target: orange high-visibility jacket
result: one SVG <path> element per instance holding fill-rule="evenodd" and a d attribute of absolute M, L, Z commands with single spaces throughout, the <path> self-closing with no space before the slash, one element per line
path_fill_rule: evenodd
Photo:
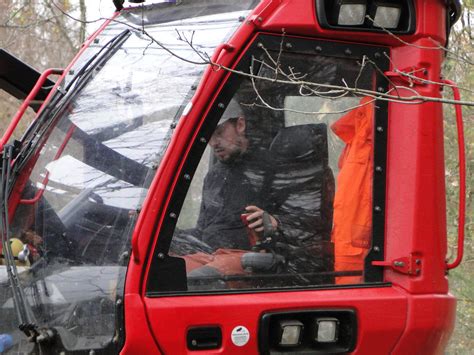
<path fill-rule="evenodd" d="M 363 270 L 363 262 L 367 250 L 370 246 L 372 226 L 372 178 L 373 156 L 373 116 L 374 106 L 372 98 L 366 97 L 360 101 L 360 106 L 351 111 L 339 119 L 331 126 L 332 130 L 346 145 L 339 159 L 339 173 L 337 179 L 337 187 L 334 202 L 334 224 L 332 234 L 332 239 L 335 245 L 335 267 L 336 271 L 356 269 Z"/>

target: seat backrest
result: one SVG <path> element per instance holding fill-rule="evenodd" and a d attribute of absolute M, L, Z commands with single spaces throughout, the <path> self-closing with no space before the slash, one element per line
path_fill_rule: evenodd
<path fill-rule="evenodd" d="M 320 241 L 329 241 L 332 227 L 332 217 L 334 193 L 334 178 L 331 170 L 328 165 L 328 150 L 327 127 L 325 123 L 293 126 L 282 128 L 273 140 L 270 149 L 273 158 L 274 166 L 273 180 L 270 188 L 273 201 L 275 201 L 274 208 L 275 213 L 279 218 L 283 219 L 282 223 L 288 225 L 289 242 L 297 247 Z"/>

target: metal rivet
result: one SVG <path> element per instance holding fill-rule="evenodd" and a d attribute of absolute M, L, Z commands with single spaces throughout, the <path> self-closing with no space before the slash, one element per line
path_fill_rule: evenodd
<path fill-rule="evenodd" d="M 378 87 L 377 90 L 379 92 L 383 92 L 386 90 L 382 87 Z"/>
<path fill-rule="evenodd" d="M 165 255 L 162 253 L 158 253 L 157 257 L 159 257 L 157 258 L 162 260 L 165 259 Z"/>
<path fill-rule="evenodd" d="M 75 71 L 71 69 L 69 72 L 69 75 L 74 75 Z"/>
<path fill-rule="evenodd" d="M 343 52 L 347 55 L 351 55 L 352 53 L 353 52 L 349 49 L 347 49 Z"/>
<path fill-rule="evenodd" d="M 200 137 L 199 141 L 202 143 L 207 143 L 207 141 L 204 137 Z"/>
<path fill-rule="evenodd" d="M 197 342 L 194 338 L 191 342 L 193 346 L 197 346 Z"/>
<path fill-rule="evenodd" d="M 225 107 L 226 106 L 222 103 L 219 103 L 218 106 L 219 108 L 224 109 Z"/>
<path fill-rule="evenodd" d="M 197 89 L 197 85 L 192 85 L 191 88 L 192 90 L 196 90 Z"/>
<path fill-rule="evenodd" d="M 171 123 L 170 126 L 171 130 L 172 129 L 176 128 L 176 123 Z"/>
<path fill-rule="evenodd" d="M 286 43 L 285 45 L 286 49 L 291 49 L 292 48 L 292 44 L 290 43 Z"/>
<path fill-rule="evenodd" d="M 322 51 L 322 47 L 320 46 L 316 46 L 315 49 L 316 52 L 321 52 Z"/>
<path fill-rule="evenodd" d="M 421 274 L 421 270 L 420 269 L 416 269 L 416 275 L 420 275 Z"/>
<path fill-rule="evenodd" d="M 262 17 L 258 17 L 257 20 L 258 22 L 262 22 L 263 20 L 263 18 Z"/>
<path fill-rule="evenodd" d="M 174 219 L 178 216 L 176 214 L 172 212 L 172 213 L 169 214 L 169 217 Z"/>
<path fill-rule="evenodd" d="M 421 263 L 421 260 L 420 259 L 416 259 L 415 263 L 418 265 L 422 264 Z"/>
<path fill-rule="evenodd" d="M 380 250 L 380 248 L 378 246 L 374 246 L 373 249 L 375 252 L 379 252 Z"/>
<path fill-rule="evenodd" d="M 120 298 L 116 300 L 116 305 L 119 306 L 122 304 L 122 300 Z"/>
<path fill-rule="evenodd" d="M 189 174 L 185 174 L 184 173 L 183 178 L 188 181 L 191 180 L 191 176 Z"/>
<path fill-rule="evenodd" d="M 97 38 L 95 38 L 94 41 L 95 44 L 99 43 L 99 39 Z"/>
<path fill-rule="evenodd" d="M 394 266 L 400 267 L 404 267 L 405 265 L 405 263 L 401 261 L 396 261 L 392 264 L 394 264 Z"/>
<path fill-rule="evenodd" d="M 379 126 L 378 125 L 376 129 L 378 133 L 379 132 L 383 132 L 384 131 L 383 127 Z"/>
<path fill-rule="evenodd" d="M 239 16 L 238 20 L 239 22 L 243 22 L 245 19 L 245 17 L 243 16 Z"/>
<path fill-rule="evenodd" d="M 374 209 L 376 212 L 381 212 L 382 210 L 383 209 L 379 206 L 375 206 Z"/>
<path fill-rule="evenodd" d="M 264 47 L 263 43 L 259 42 L 257 45 L 258 48 L 263 48 Z"/>
<path fill-rule="evenodd" d="M 381 54 L 378 52 L 377 51 L 374 55 L 374 57 L 378 59 L 379 58 L 381 57 Z"/>
<path fill-rule="evenodd" d="M 375 169 L 376 172 L 382 172 L 383 170 L 381 166 L 376 166 Z"/>

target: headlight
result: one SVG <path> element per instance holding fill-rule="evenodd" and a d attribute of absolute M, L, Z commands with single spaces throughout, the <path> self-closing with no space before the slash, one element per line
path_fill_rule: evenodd
<path fill-rule="evenodd" d="M 339 0 L 335 10 L 338 12 L 337 17 L 337 24 L 344 26 L 355 26 L 362 25 L 365 20 L 367 5 L 365 1 L 349 0 Z"/>
<path fill-rule="evenodd" d="M 303 327 L 303 323 L 297 320 L 287 320 L 279 322 L 280 330 L 280 336 L 279 345 L 286 347 L 298 346 L 300 344 L 304 326 Z"/>
<path fill-rule="evenodd" d="M 380 4 L 376 3 L 376 9 L 374 19 L 374 27 L 380 27 L 388 29 L 393 29 L 397 28 L 399 23 L 400 17 L 402 11 L 401 6 L 394 4 Z"/>
<path fill-rule="evenodd" d="M 334 318 L 316 318 L 316 328 L 315 340 L 320 343 L 335 343 L 338 339 L 338 329 L 339 323 L 338 319 Z"/>
<path fill-rule="evenodd" d="M 415 32 L 416 28 L 416 16 L 414 0 L 314 0 L 317 20 L 320 26 L 325 29 L 345 31 L 359 31 L 384 33 L 385 28 L 396 34 L 410 34 Z"/>

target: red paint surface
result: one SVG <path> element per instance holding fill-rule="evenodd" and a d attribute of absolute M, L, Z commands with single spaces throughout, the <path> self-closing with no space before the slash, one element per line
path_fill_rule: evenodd
<path fill-rule="evenodd" d="M 454 326 L 455 300 L 448 292 L 445 260 L 447 247 L 446 236 L 443 129 L 441 103 L 428 103 L 417 105 L 389 103 L 389 127 L 387 152 L 386 223 L 385 260 L 389 261 L 415 253 L 422 256 L 422 273 L 418 276 L 409 276 L 385 269 L 385 281 L 392 283 L 392 287 L 252 294 L 146 298 L 143 287 L 150 258 L 144 257 L 151 253 L 156 243 L 156 235 L 151 235 L 158 217 L 159 224 L 184 159 L 208 109 L 222 86 L 227 73 L 208 69 L 193 99 L 193 110 L 180 122 L 150 191 L 134 235 L 136 250 L 140 254 L 139 262 L 131 262 L 126 285 L 126 312 L 132 311 L 128 306 L 128 300 L 140 293 L 144 304 L 139 311 L 147 313 L 147 323 L 143 322 L 138 325 L 144 334 L 152 334 L 164 353 L 175 354 L 188 353 L 185 343 L 186 330 L 195 325 L 220 325 L 223 332 L 223 347 L 211 353 L 257 354 L 257 327 L 259 318 L 263 312 L 279 310 L 339 308 L 351 308 L 356 310 L 358 318 L 358 342 L 354 353 L 361 354 L 385 353 L 402 354 L 418 353 L 423 354 L 442 352 Z M 440 71 L 443 55 L 439 50 L 425 49 L 408 46 L 385 34 L 349 32 L 335 32 L 321 29 L 317 24 L 312 1 L 263 1 L 260 5 L 229 41 L 233 51 L 222 49 L 216 58 L 219 64 L 233 66 L 258 32 L 281 34 L 283 27 L 286 34 L 369 44 L 381 44 L 391 46 L 392 69 L 416 66 L 428 69 L 428 80 L 440 81 Z M 403 36 L 403 40 L 421 47 L 435 47 L 433 40 L 445 43 L 445 25 L 429 19 L 445 17 L 442 1 L 416 1 L 417 30 L 413 35 Z M 230 342 L 230 333 L 236 325 L 245 325 L 252 335 L 249 343 L 240 349 Z M 421 94 L 440 97 L 438 84 L 416 87 Z M 126 345 L 131 346 L 138 340 L 127 334 Z M 150 345 L 149 351 L 157 351 Z"/>
<path fill-rule="evenodd" d="M 214 353 L 251 354 L 257 352 L 257 327 L 259 318 L 263 312 L 281 310 L 339 308 L 352 308 L 358 313 L 358 339 L 355 354 L 425 354 L 442 353 L 454 325 L 455 299 L 449 294 L 446 274 L 446 221 L 442 108 L 440 103 L 428 103 L 417 105 L 390 103 L 387 160 L 385 247 L 385 260 L 389 261 L 417 253 L 422 257 L 422 270 L 420 276 L 410 276 L 386 269 L 384 279 L 392 285 L 388 287 L 250 294 L 148 298 L 143 294 L 149 260 L 157 239 L 156 226 L 160 227 L 167 204 L 183 163 L 202 121 L 228 75 L 225 71 L 208 68 L 192 100 L 193 108 L 186 118 L 180 121 L 147 196 L 132 238 L 133 254 L 127 274 L 125 290 L 125 343 L 122 354 L 149 354 L 154 353 L 179 354 L 186 353 L 185 336 L 187 328 L 197 325 L 221 325 L 223 332 L 223 347 Z M 258 32 L 293 35 L 358 43 L 391 46 L 392 68 L 422 67 L 428 69 L 428 80 L 439 81 L 443 54 L 438 50 L 422 48 L 434 46 L 434 41 L 445 43 L 444 10 L 444 2 L 435 0 L 416 0 L 417 30 L 413 35 L 402 36 L 403 40 L 421 47 L 408 46 L 387 34 L 324 30 L 317 24 L 313 0 L 263 0 L 248 19 L 215 57 L 218 63 L 230 67 L 236 63 Z M 237 325 L 245 325 L 252 334 L 249 343 L 240 349 L 230 342 L 230 331 Z M 29 174 L 20 177 L 10 200 L 10 215 L 12 215 Z M 420 94 L 439 97 L 439 86 L 434 84 L 416 87 Z M 94 40 L 93 35 L 85 44 L 79 55 Z"/>

